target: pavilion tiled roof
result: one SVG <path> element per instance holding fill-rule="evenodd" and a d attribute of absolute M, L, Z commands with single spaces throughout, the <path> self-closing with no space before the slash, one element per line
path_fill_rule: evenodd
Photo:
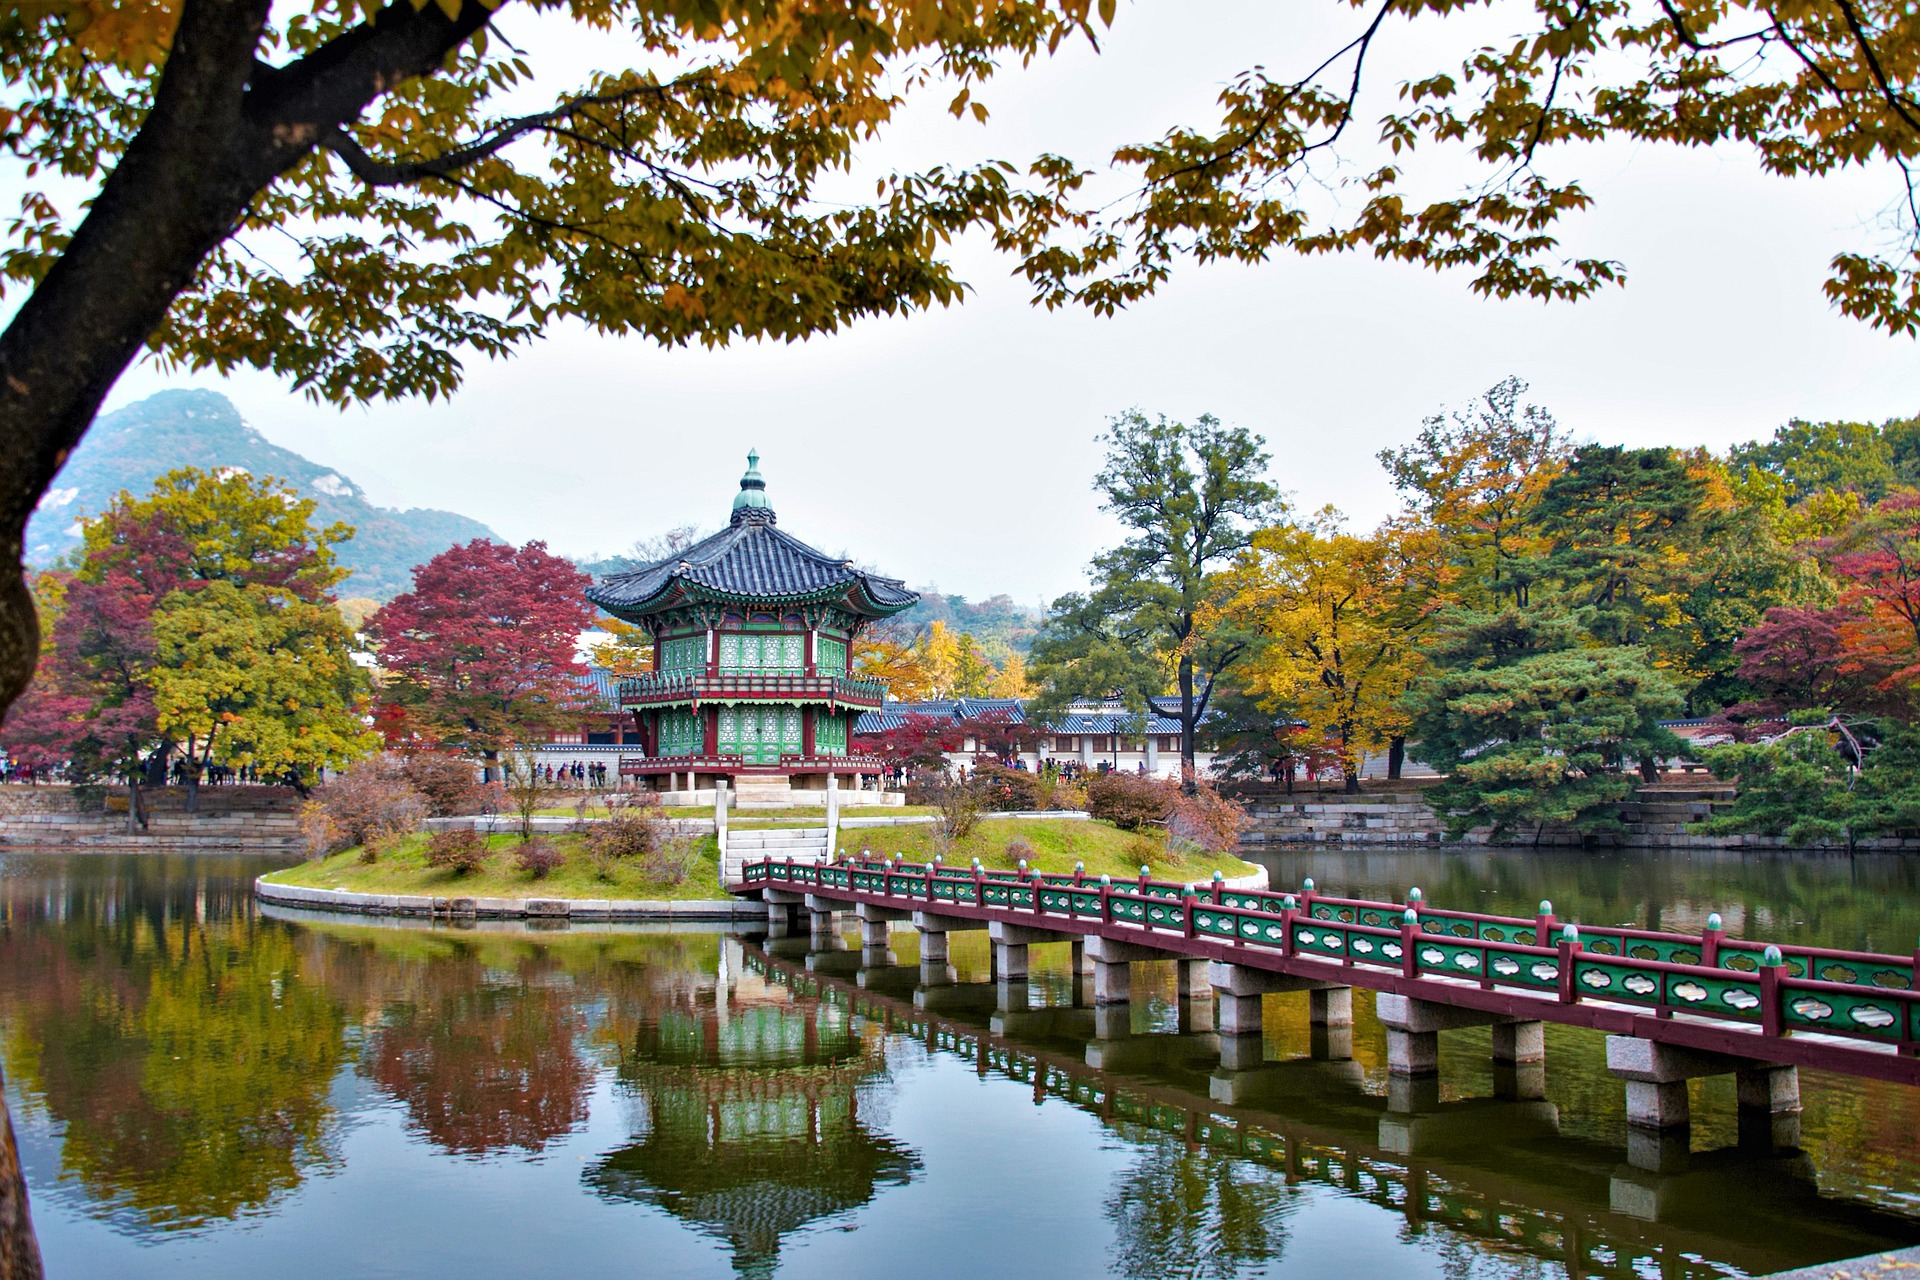
<path fill-rule="evenodd" d="M 742 497 L 753 496 L 754 503 L 737 501 L 727 528 L 651 565 L 607 577 L 586 592 L 589 601 L 617 616 L 632 619 L 689 599 L 714 598 L 787 602 L 834 600 L 865 616 L 886 617 L 912 606 L 920 597 L 902 582 L 857 568 L 851 560 L 822 552 L 777 528 L 775 514 L 766 501 L 756 462 L 742 482 Z"/>
<path fill-rule="evenodd" d="M 1117 699 L 1071 709 L 1044 720 L 1028 715 L 1025 699 L 964 698 L 913 703 L 887 701 L 880 710 L 864 712 L 855 723 L 854 734 L 862 735 L 889 732 L 916 715 L 951 721 L 999 716 L 1016 723 L 1033 721 L 1056 733 L 1081 735 L 1138 734 L 1142 732 L 1133 712 Z M 1150 708 L 1144 732 L 1156 735 L 1179 734 L 1178 699 L 1157 698 L 1149 700 Z M 1167 714 L 1169 703 L 1175 714 Z"/>

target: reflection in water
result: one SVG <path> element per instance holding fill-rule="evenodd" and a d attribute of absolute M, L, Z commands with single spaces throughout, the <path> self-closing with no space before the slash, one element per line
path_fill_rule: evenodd
<path fill-rule="evenodd" d="M 906 1184 L 920 1164 L 901 1144 L 871 1131 L 861 1120 L 860 1093 L 882 1081 L 886 1067 L 880 1040 L 857 1035 L 843 1012 L 812 1000 L 796 1000 L 747 973 L 730 986 L 716 983 L 712 999 L 686 1009 L 666 1011 L 641 1026 L 618 1070 L 619 1082 L 645 1103 L 645 1135 L 606 1156 L 588 1171 L 587 1182 L 603 1197 L 650 1202 L 730 1243 L 736 1273 L 759 1278 L 776 1273 L 780 1239 L 818 1220 L 866 1205 L 882 1185 Z"/>
<path fill-rule="evenodd" d="M 1114 1271 L 1130 1276 L 1153 1277 L 1180 1275 L 1226 1278 L 1241 1275 L 1253 1266 L 1282 1255 L 1285 1216 L 1294 1208 L 1283 1183 L 1241 1160 L 1223 1156 L 1206 1147 L 1158 1134 L 1143 1138 L 1141 1158 L 1117 1181 L 1107 1215 L 1115 1230 Z"/>
<path fill-rule="evenodd" d="M 1599 1036 L 1550 1030 L 1545 1081 L 1494 1075 L 1484 1029 L 1447 1034 L 1440 1083 L 1420 1091 L 1388 1087 L 1381 1031 L 1361 995 L 1351 1036 L 1311 1035 L 1303 997 L 1269 997 L 1264 1051 L 1225 1065 L 1206 1009 L 1177 995 L 1171 965 L 1139 967 L 1132 1010 L 1086 1008 L 1061 947 L 1037 948 L 1029 984 L 956 980 L 987 976 L 978 935 L 955 935 L 952 965 L 875 966 L 835 938 L 785 940 L 778 958 L 715 931 L 462 929 L 258 914 L 247 891 L 253 860 L 0 856 L 0 1047 L 29 1141 L 37 1216 L 52 1224 L 56 1271 L 127 1269 L 110 1242 L 136 1238 L 151 1268 L 245 1275 L 250 1238 L 285 1275 L 337 1275 L 342 1267 L 297 1226 L 326 1174 L 325 1221 L 348 1217 L 382 1267 L 432 1276 L 447 1245 L 426 1223 L 500 1243 L 535 1235 L 542 1266 L 604 1271 L 608 1241 L 641 1266 L 673 1249 L 715 1274 L 774 1276 L 804 1249 L 837 1267 L 1026 1272 L 1045 1254 L 1059 1272 L 1231 1277 L 1314 1260 L 1331 1279 L 1403 1269 L 1479 1275 L 1732 1277 L 1920 1240 L 1920 1091 L 1808 1074 L 1804 1151 L 1742 1151 L 1728 1081 L 1698 1085 L 1694 1148 L 1662 1175 L 1627 1168 L 1620 1085 L 1605 1072 Z M 1330 889 L 1379 893 L 1417 880 L 1431 896 L 1513 910 L 1547 895 L 1592 919 L 1648 919 L 1683 928 L 1712 909 L 1780 922 L 1804 941 L 1880 946 L 1917 917 L 1905 869 L 1817 860 L 1735 869 L 1687 860 L 1440 857 L 1304 855 L 1285 867 Z M 947 1189 L 970 1176 L 996 1226 L 978 1255 L 877 1260 L 832 1226 L 898 1227 L 906 1240 L 953 1229 Z M 1042 1191 L 1001 1191 L 1031 1155 L 1085 1200 L 1066 1218 Z M 394 1196 L 445 1197 L 450 1213 L 389 1212 Z M 1871 884 L 1873 901 L 1851 901 L 1846 884 Z M 911 933 L 894 950 L 918 961 Z M 1050 1110 L 1027 1130 L 1028 1105 Z"/>
<path fill-rule="evenodd" d="M 362 1052 L 361 1071 L 404 1104 L 413 1122 L 436 1145 L 449 1152 L 478 1156 L 512 1147 L 533 1153 L 586 1119 L 593 1072 L 576 1045 L 586 1030 L 586 1016 L 550 958 L 536 957 L 505 973 L 487 971 L 477 958 L 450 958 L 418 970 L 408 990 L 387 1003 Z"/>
<path fill-rule="evenodd" d="M 7 1075 L 64 1126 L 62 1173 L 83 1188 L 96 1213 L 115 1218 L 128 1230 L 188 1228 L 265 1209 L 315 1169 L 329 1164 L 330 1084 L 344 1058 L 342 1012 L 327 992 L 307 980 L 290 933 L 252 920 L 243 888 L 217 863 L 203 864 L 204 874 L 173 878 L 147 860 L 127 859 L 122 883 L 85 876 L 7 895 L 0 950 Z"/>

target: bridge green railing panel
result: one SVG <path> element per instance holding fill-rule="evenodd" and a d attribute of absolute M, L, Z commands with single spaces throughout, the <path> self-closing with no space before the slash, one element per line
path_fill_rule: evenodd
<path fill-rule="evenodd" d="M 1604 926 L 1567 930 L 1552 949 L 1536 942 L 1554 924 L 1549 903 L 1535 920 L 1435 909 L 1410 890 L 1408 905 L 1317 897 L 1309 881 L 1299 895 L 1132 881 L 1097 886 L 1082 876 L 876 863 L 791 864 L 769 860 L 743 867 L 738 888 L 816 886 L 919 904 L 952 904 L 1002 909 L 1040 919 L 1131 924 L 1165 937 L 1183 936 L 1349 967 L 1404 971 L 1410 978 L 1444 976 L 1496 987 L 1698 1014 L 1766 1027 L 1771 1032 L 1815 1031 L 1907 1046 L 1920 1041 L 1920 1003 L 1913 957 L 1798 947 L 1771 949 L 1762 942 L 1724 937 L 1715 918 L 1699 936 Z"/>
<path fill-rule="evenodd" d="M 1889 992 L 1874 996 L 1835 983 L 1808 983 L 1783 992 L 1782 1021 L 1786 1025 L 1891 1042 L 1912 1039 L 1916 1031 L 1915 1019 L 1920 1017 L 1920 1002 L 1900 998 Z"/>

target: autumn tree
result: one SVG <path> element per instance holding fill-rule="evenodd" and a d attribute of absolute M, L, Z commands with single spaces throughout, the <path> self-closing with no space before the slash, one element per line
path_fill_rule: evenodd
<path fill-rule="evenodd" d="M 1823 292 L 1840 312 L 1898 335 L 1920 333 L 1920 203 L 1912 200 L 1911 167 L 1920 154 L 1920 64 L 1911 9 L 1900 0 L 1819 0 L 1790 8 L 1747 0 L 1666 0 L 1652 9 L 1615 0 L 1576 5 L 1540 0 L 1502 13 L 1501 39 L 1487 43 L 1472 25 L 1492 4 L 1342 6 L 1341 34 L 1298 39 L 1299 27 L 1284 27 L 1293 44 L 1249 51 L 1250 67 L 1221 88 L 1205 122 L 1173 125 L 1157 138 L 1121 143 L 1109 161 L 1136 186 L 1130 198 L 1084 181 L 1091 165 L 1049 155 L 1034 171 L 1050 187 L 1023 202 L 1024 220 L 1002 231 L 1041 301 L 1111 311 L 1153 293 L 1183 260 L 1263 262 L 1279 255 L 1359 254 L 1469 275 L 1471 290 L 1494 298 L 1581 299 L 1626 281 L 1625 265 L 1607 257 L 1569 254 L 1559 235 L 1564 221 L 1595 203 L 1576 170 L 1602 140 L 1694 149 L 1735 142 L 1773 176 L 1808 179 L 1859 166 L 1883 173 L 1886 193 L 1859 220 L 1885 229 L 1883 242 L 1835 254 Z M 1395 52 L 1398 93 L 1379 83 L 1380 65 Z M 1452 35 L 1461 41 L 1457 63 L 1446 51 Z"/>
<path fill-rule="evenodd" d="M 1816 708 L 1844 713 L 1869 714 L 1885 711 L 1911 716 L 1915 707 L 1888 688 L 1903 665 L 1899 631 L 1887 635 L 1885 627 L 1851 606 L 1772 608 L 1737 640 L 1738 675 L 1757 695 L 1750 708 L 1753 713 L 1775 715 Z"/>
<path fill-rule="evenodd" d="M 1300 720 L 1308 734 L 1336 744 L 1347 792 L 1358 792 L 1364 758 L 1402 740 L 1409 719 L 1402 696 L 1423 666 L 1418 639 L 1436 612 L 1448 602 L 1449 568 L 1444 564 L 1440 539 L 1432 530 L 1388 526 L 1366 536 L 1346 532 L 1337 513 L 1327 508 L 1309 522 L 1283 524 L 1255 534 L 1250 555 L 1224 578 L 1229 594 L 1221 610 L 1264 640 L 1239 677 L 1269 711 Z"/>
<path fill-rule="evenodd" d="M 578 639 L 595 617 L 583 594 L 590 579 L 537 541 L 518 548 L 478 539 L 443 552 L 415 570 L 413 590 L 396 597 L 368 622 L 385 676 L 382 697 L 405 710 L 413 726 L 432 740 L 495 760 L 501 750 L 561 725 L 582 709 L 585 666 L 574 656 Z"/>
<path fill-rule="evenodd" d="M 302 786 L 324 767 L 341 767 L 376 750 L 379 738 L 362 724 L 369 688 L 365 671 L 353 661 L 357 650 L 344 618 L 331 601 L 309 601 L 283 588 L 257 584 L 241 587 L 222 580 L 197 591 L 173 592 L 153 614 L 155 662 L 146 679 L 153 691 L 156 729 L 183 746 L 192 779 L 211 762 L 251 766 L 270 776 L 285 776 Z"/>
<path fill-rule="evenodd" d="M 1024 699 L 1032 695 L 1032 689 L 1024 657 L 1019 651 L 1009 651 L 990 683 L 986 692 L 989 697 Z"/>
<path fill-rule="evenodd" d="M 1543 546 L 1527 521 L 1544 488 L 1564 468 L 1571 449 L 1555 418 L 1543 407 L 1522 401 L 1529 386 L 1517 377 L 1509 377 L 1488 390 L 1469 408 L 1428 417 L 1410 445 L 1381 451 L 1378 457 L 1403 499 L 1409 520 L 1434 530 L 1457 568 L 1456 587 L 1466 603 L 1487 608 L 1509 598 L 1523 605 Z"/>
<path fill-rule="evenodd" d="M 234 761 L 300 771 L 347 758 L 340 750 L 360 732 L 351 694 L 321 694 L 321 690 L 360 680 L 347 662 L 347 625 L 328 592 L 343 576 L 331 548 L 351 534 L 345 526 L 313 529 L 313 505 L 274 480 L 237 472 L 211 474 L 188 468 L 163 474 L 145 496 L 123 492 L 87 527 L 79 564 L 60 592 L 41 691 L 29 699 L 28 717 L 42 722 L 31 735 L 72 762 L 80 776 L 125 773 L 130 780 L 129 822 L 139 821 L 138 776 L 144 752 L 162 773 L 174 744 L 186 744 L 187 810 L 197 809 L 197 780 L 215 756 L 217 731 L 241 714 L 233 699 L 244 685 L 271 694 L 250 702 L 244 735 L 227 735 L 229 741 L 281 739 L 285 745 L 267 754 L 249 750 Z M 172 647 L 161 646 L 155 629 L 162 613 L 174 617 Z M 154 695 L 166 684 L 164 717 Z M 56 703 L 59 717 L 39 715 Z"/>
<path fill-rule="evenodd" d="M 1264 476 L 1269 458 L 1259 437 L 1205 415 L 1188 424 L 1131 411 L 1113 419 L 1104 437 L 1107 457 L 1093 485 L 1131 536 L 1124 543 L 1095 557 L 1089 569 L 1090 591 L 1059 597 L 1031 649 L 1034 678 L 1042 684 L 1041 710 L 1056 710 L 1074 697 L 1120 694 L 1142 716 L 1148 698 L 1177 690 L 1183 775 L 1194 771 L 1195 733 L 1220 678 L 1252 649 L 1250 638 L 1227 627 L 1199 628 L 1204 608 L 1219 604 L 1219 573 L 1250 546 L 1254 531 L 1280 511 L 1280 493 Z"/>
<path fill-rule="evenodd" d="M 921 702 L 934 696 L 933 681 L 913 646 L 863 630 L 854 638 L 851 651 L 851 671 L 857 677 L 885 681 L 889 697 L 904 702 Z"/>
<path fill-rule="evenodd" d="M 645 628 L 608 615 L 600 615 L 593 626 L 607 638 L 595 642 L 589 648 L 589 656 L 595 665 L 605 668 L 618 677 L 637 676 L 653 670 L 654 646 L 651 633 Z"/>

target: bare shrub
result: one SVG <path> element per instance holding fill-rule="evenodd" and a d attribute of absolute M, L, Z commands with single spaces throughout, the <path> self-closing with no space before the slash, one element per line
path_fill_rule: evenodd
<path fill-rule="evenodd" d="M 552 840 L 542 837 L 537 837 L 523 843 L 516 852 L 515 863 L 519 870 L 530 875 L 536 880 L 542 879 L 564 864 L 565 856 Z"/>
<path fill-rule="evenodd" d="M 590 856 L 616 859 L 634 857 L 651 853 L 661 846 L 666 834 L 662 819 L 658 815 L 658 805 L 649 810 L 645 807 L 624 807 L 613 812 L 606 820 L 588 825 L 581 834 Z"/>
<path fill-rule="evenodd" d="M 358 861 L 363 864 L 371 865 L 391 851 L 403 839 L 405 834 L 382 828 L 368 832 L 359 847 Z"/>
<path fill-rule="evenodd" d="M 309 799 L 302 804 L 298 812 L 299 829 L 303 849 L 309 860 L 317 860 L 346 846 L 333 819 L 328 813 L 325 805 L 316 799 Z"/>
<path fill-rule="evenodd" d="M 501 761 L 506 777 L 505 788 L 509 809 L 518 816 L 520 837 L 524 841 L 532 838 L 532 818 L 558 788 L 555 783 L 547 781 L 536 751 L 528 750 L 514 750 L 502 754 Z"/>
<path fill-rule="evenodd" d="M 322 807 L 328 826 L 322 826 L 316 818 L 313 831 L 328 840 L 327 853 L 367 843 L 369 837 L 397 837 L 418 830 L 428 810 L 427 801 L 404 779 L 397 764 L 382 757 L 360 762 L 314 790 L 314 800 Z"/>
<path fill-rule="evenodd" d="M 1114 773 L 1092 778 L 1087 785 L 1087 810 L 1094 818 L 1106 821 L 1123 830 L 1133 831 L 1166 821 L 1179 797 L 1179 785 L 1162 779 L 1125 773 Z"/>
<path fill-rule="evenodd" d="M 700 861 L 701 851 L 699 838 L 690 834 L 680 833 L 666 837 L 641 859 L 639 866 L 642 874 L 647 880 L 666 885 L 678 886 L 688 879 Z"/>
<path fill-rule="evenodd" d="M 487 854 L 486 836 L 481 832 L 469 827 L 460 827 L 433 832 L 428 838 L 424 861 L 431 867 L 449 869 L 458 874 L 467 874 L 482 868 Z"/>
<path fill-rule="evenodd" d="M 1016 838 L 1009 841 L 1005 847 L 1006 856 L 1012 864 L 1017 866 L 1021 860 L 1026 860 L 1030 863 L 1035 858 L 1036 854 L 1032 845 L 1024 839 Z"/>
<path fill-rule="evenodd" d="M 406 758 L 400 767 L 401 776 L 424 798 L 433 817 L 465 816 L 482 812 L 485 788 L 478 778 L 473 764 L 450 754 L 422 751 Z"/>
<path fill-rule="evenodd" d="M 1220 794 L 1216 788 L 1203 780 L 1194 778 L 1192 795 L 1177 789 L 1167 821 L 1170 842 L 1185 842 L 1213 853 L 1229 853 L 1238 843 L 1241 835 L 1251 822 L 1251 817 L 1239 803 Z"/>

